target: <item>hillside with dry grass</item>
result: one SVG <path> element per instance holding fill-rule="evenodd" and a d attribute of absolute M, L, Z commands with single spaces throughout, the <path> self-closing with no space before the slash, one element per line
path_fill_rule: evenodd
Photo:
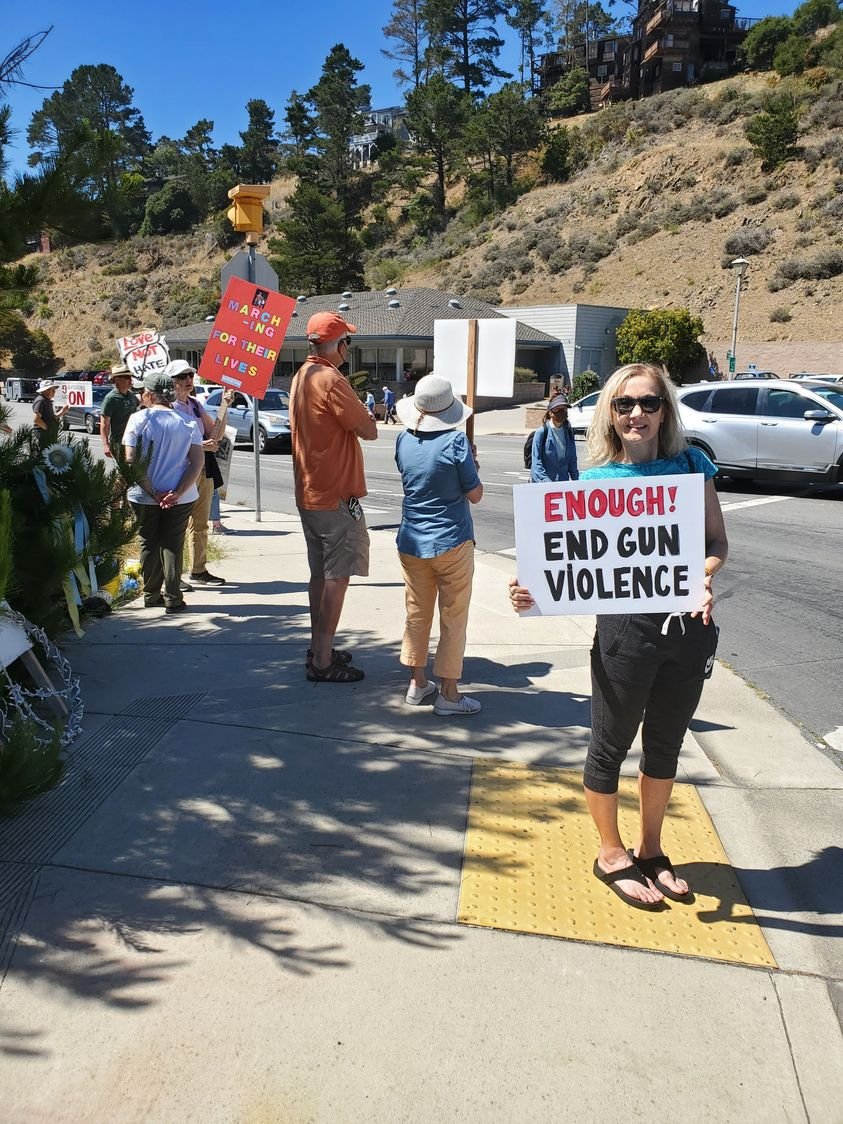
<path fill-rule="evenodd" d="M 707 340 L 729 338 L 735 283 L 727 262 L 741 255 L 751 262 L 741 313 L 741 337 L 758 341 L 841 341 L 843 326 L 843 83 L 824 73 L 805 81 L 781 83 L 773 77 L 750 76 L 613 107 L 562 124 L 580 132 L 586 165 L 565 183 L 542 183 L 536 162 L 521 170 L 526 190 L 508 209 L 481 218 L 460 205 L 460 184 L 453 189 L 454 217 L 444 232 L 421 238 L 402 217 L 402 198 L 393 198 L 394 230 L 390 238 L 369 254 L 366 267 L 369 285 L 428 285 L 509 305 L 575 302 L 636 307 L 685 307 L 702 318 Z M 165 329 L 198 320 L 216 309 L 219 268 L 232 251 L 201 231 L 188 235 L 64 249 L 40 260 L 44 282 L 29 326 L 45 327 L 68 366 L 87 364 L 92 355 L 111 350 L 113 337 L 150 324 Z M 796 91 L 801 103 L 801 135 L 796 155 L 773 171 L 764 173 L 744 134 L 745 126 L 773 85 Z M 274 184 L 270 215 L 282 214 L 291 182 Z"/>

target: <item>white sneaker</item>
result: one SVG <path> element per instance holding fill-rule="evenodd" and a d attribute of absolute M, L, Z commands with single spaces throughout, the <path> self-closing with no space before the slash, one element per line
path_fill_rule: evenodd
<path fill-rule="evenodd" d="M 436 701 L 433 710 L 434 714 L 441 716 L 467 716 L 476 714 L 482 709 L 481 704 L 478 700 L 464 695 L 456 702 L 452 702 L 440 695 Z"/>
<path fill-rule="evenodd" d="M 405 696 L 405 702 L 410 705 L 418 706 L 433 702 L 434 697 L 437 693 L 438 688 L 434 682 L 429 681 L 424 688 L 411 684 Z"/>

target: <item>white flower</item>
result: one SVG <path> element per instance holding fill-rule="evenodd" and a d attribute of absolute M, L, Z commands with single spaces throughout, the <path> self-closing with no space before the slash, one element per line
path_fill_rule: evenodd
<path fill-rule="evenodd" d="M 61 474 L 66 473 L 70 469 L 73 458 L 73 450 L 66 445 L 55 443 L 44 450 L 43 455 L 43 459 L 48 468 L 55 474 Z"/>

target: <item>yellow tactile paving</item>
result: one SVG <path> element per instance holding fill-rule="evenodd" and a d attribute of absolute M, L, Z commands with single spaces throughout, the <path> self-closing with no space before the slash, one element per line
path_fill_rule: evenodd
<path fill-rule="evenodd" d="M 474 764 L 460 896 L 458 920 L 467 924 L 659 951 L 756 966 L 776 967 L 775 961 L 694 786 L 676 784 L 663 836 L 664 849 L 691 884 L 697 897 L 693 904 L 669 903 L 664 912 L 647 912 L 627 906 L 591 873 L 598 840 L 585 804 L 580 773 L 554 768 L 538 769 L 477 759 Z M 622 778 L 619 793 L 622 837 L 634 843 L 637 820 L 637 786 L 635 780 Z"/>

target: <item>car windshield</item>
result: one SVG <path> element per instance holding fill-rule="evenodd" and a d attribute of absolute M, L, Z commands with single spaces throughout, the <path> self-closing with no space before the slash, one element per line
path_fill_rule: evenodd
<path fill-rule="evenodd" d="M 109 386 L 94 386 L 92 391 L 94 403 L 101 403 L 112 388 Z"/>
<path fill-rule="evenodd" d="M 843 390 L 838 390 L 831 387 L 825 387 L 815 386 L 811 388 L 812 393 L 826 400 L 839 409 L 843 409 Z"/>
<path fill-rule="evenodd" d="M 282 410 L 288 408 L 288 396 L 284 393 L 278 390 L 268 388 L 261 402 L 261 409 Z"/>

